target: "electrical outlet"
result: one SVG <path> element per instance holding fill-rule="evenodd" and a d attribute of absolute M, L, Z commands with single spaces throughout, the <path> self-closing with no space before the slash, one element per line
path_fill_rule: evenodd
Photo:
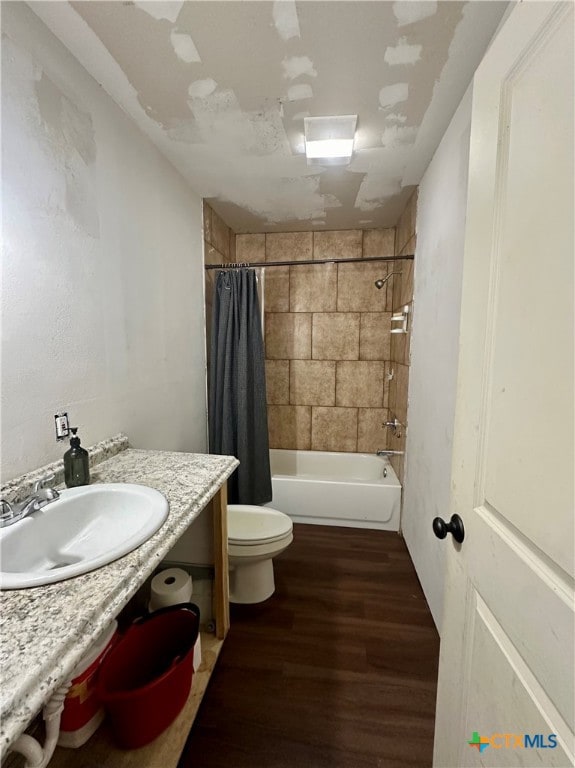
<path fill-rule="evenodd" d="M 70 433 L 69 421 L 67 412 L 61 412 L 54 415 L 55 420 L 56 440 L 61 441 L 68 437 Z"/>

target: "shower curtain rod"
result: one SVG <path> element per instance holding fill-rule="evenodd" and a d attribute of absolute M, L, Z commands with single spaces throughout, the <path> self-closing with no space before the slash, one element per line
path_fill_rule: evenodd
<path fill-rule="evenodd" d="M 248 262 L 236 263 L 226 263 L 205 265 L 205 270 L 237 268 L 251 268 L 283 266 L 314 265 L 330 263 L 358 263 L 387 261 L 410 260 L 414 260 L 414 254 L 409 255 L 395 256 L 386 256 L 359 258 L 325 259 L 293 261 Z"/>

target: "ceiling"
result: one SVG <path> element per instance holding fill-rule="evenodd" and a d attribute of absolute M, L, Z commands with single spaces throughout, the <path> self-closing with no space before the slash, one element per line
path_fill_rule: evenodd
<path fill-rule="evenodd" d="M 247 0 L 191 0 L 58 2 L 29 2 L 31 8 L 168 158 L 200 196 L 205 197 L 236 232 L 364 228 L 394 226 L 413 188 L 420 180 L 508 4 L 486 0 L 468 2 L 400 0 L 251 1 Z M 357 113 L 358 121 L 354 156 L 347 167 L 308 166 L 303 151 L 303 117 Z"/>

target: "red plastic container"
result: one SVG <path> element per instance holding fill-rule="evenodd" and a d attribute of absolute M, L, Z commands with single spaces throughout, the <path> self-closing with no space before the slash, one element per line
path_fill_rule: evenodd
<path fill-rule="evenodd" d="M 83 745 L 95 732 L 104 718 L 104 711 L 97 695 L 97 680 L 99 669 L 106 655 L 117 641 L 117 622 L 114 620 L 107 629 L 103 632 L 77 666 L 72 674 L 71 686 L 65 698 L 63 711 L 61 715 L 60 728 L 57 745 L 69 748 L 77 748 Z"/>
<path fill-rule="evenodd" d="M 199 609 L 190 602 L 161 609 L 135 622 L 101 664 L 98 681 L 98 696 L 107 709 L 115 738 L 119 746 L 130 749 L 140 747 L 152 741 L 170 725 L 182 709 L 188 697 L 193 677 L 193 653 L 199 630 Z"/>

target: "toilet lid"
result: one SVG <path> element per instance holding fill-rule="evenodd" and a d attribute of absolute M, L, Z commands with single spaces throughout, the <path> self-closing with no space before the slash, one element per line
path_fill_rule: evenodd
<path fill-rule="evenodd" d="M 293 528 L 292 520 L 283 513 L 277 510 L 248 505 L 228 505 L 228 541 L 232 544 L 255 545 L 280 539 L 291 533 Z"/>

